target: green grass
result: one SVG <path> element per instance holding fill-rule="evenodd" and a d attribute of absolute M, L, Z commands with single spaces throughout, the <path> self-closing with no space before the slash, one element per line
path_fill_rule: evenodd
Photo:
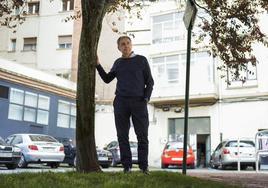
<path fill-rule="evenodd" d="M 50 172 L 42 173 L 28 173 L 6 174 L 0 174 L 0 187 L 3 188 L 203 188 L 227 188 L 238 187 L 236 186 L 232 186 L 227 184 L 195 178 L 196 177 L 185 176 L 179 173 L 154 171 L 149 175 L 145 175 L 139 172 L 133 172 L 129 174 L 124 174 L 121 172 L 111 173 L 113 172 L 97 173 L 75 173 L 77 172 L 57 173 Z"/>

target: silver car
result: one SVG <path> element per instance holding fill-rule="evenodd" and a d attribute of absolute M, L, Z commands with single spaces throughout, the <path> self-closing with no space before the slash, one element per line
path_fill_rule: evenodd
<path fill-rule="evenodd" d="M 114 167 L 121 163 L 120 150 L 118 141 L 112 141 L 103 149 L 110 151 L 112 154 L 112 164 L 110 164 Z M 138 154 L 137 152 L 138 146 L 137 142 L 131 141 L 129 141 L 132 157 L 132 164 L 138 164 Z"/>
<path fill-rule="evenodd" d="M 220 143 L 216 148 L 211 157 L 210 164 L 212 168 L 216 168 L 220 167 L 221 169 L 225 169 L 226 167 L 231 166 L 236 167 L 238 163 L 238 161 L 240 161 L 241 169 L 245 169 L 249 166 L 252 166 L 255 170 L 255 161 L 256 157 L 255 152 L 255 144 L 253 140 L 247 139 L 241 139 L 239 142 L 239 148 L 238 145 L 238 140 L 233 139 L 235 140 L 226 140 Z"/>
<path fill-rule="evenodd" d="M 46 163 L 52 168 L 57 168 L 62 161 L 63 161 L 65 156 L 64 152 L 64 148 L 63 144 L 60 143 L 54 138 L 52 136 L 40 134 L 15 134 L 7 137 L 6 142 L 9 144 L 14 145 L 20 148 L 22 153 L 21 159 L 20 160 L 18 164 L 18 167 L 26 167 L 30 163 Z"/>

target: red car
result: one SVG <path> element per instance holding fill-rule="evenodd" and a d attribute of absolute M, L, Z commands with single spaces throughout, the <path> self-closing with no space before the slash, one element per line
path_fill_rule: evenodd
<path fill-rule="evenodd" d="M 172 142 L 168 142 L 165 146 L 165 147 L 161 156 L 161 168 L 168 168 L 169 165 L 177 165 L 181 166 L 183 163 L 183 142 L 173 141 Z M 195 159 L 194 153 L 190 145 L 188 143 L 187 146 L 187 158 L 186 163 L 190 168 L 194 168 L 195 167 L 194 163 Z"/>

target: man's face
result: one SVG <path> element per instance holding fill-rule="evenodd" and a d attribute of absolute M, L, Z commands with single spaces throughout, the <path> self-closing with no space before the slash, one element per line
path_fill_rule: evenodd
<path fill-rule="evenodd" d="M 132 51 L 132 42 L 127 38 L 122 38 L 119 43 L 118 48 L 121 53 L 122 53 L 123 57 L 128 57 Z"/>

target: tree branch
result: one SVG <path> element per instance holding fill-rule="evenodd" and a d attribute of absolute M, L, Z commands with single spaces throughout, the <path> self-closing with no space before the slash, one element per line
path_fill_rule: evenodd
<path fill-rule="evenodd" d="M 192 0 L 192 2 L 200 8 L 205 10 L 208 14 L 211 14 L 209 10 L 202 6 L 197 3 L 196 0 Z"/>

